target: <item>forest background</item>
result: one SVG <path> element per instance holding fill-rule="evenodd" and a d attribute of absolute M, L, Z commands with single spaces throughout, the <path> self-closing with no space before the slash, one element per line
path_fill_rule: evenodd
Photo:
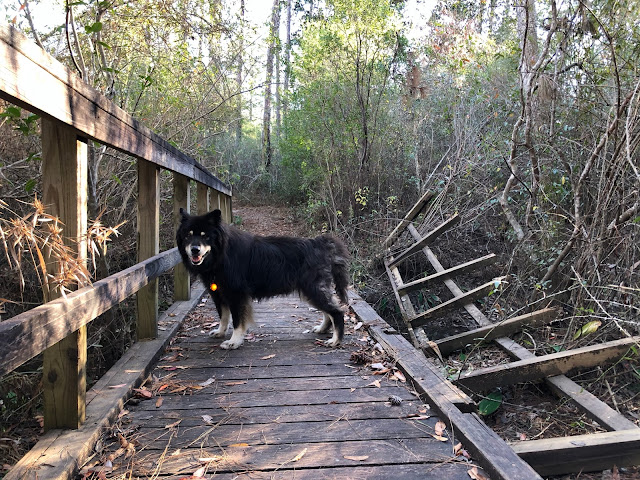
<path fill-rule="evenodd" d="M 109 98 L 234 187 L 235 202 L 289 204 L 308 232 L 330 230 L 347 240 L 353 256 L 352 281 L 384 316 L 397 315 L 381 262 L 380 242 L 426 189 L 438 193 L 429 213 L 434 225 L 458 211 L 463 221 L 446 242 L 460 246 L 475 244 L 501 254 L 500 273 L 509 275 L 509 284 L 499 301 L 506 313 L 551 299 L 562 307 L 566 341 L 585 344 L 639 333 L 640 223 L 640 0 L 442 0 L 432 4 L 394 0 L 276 0 L 268 3 L 267 18 L 257 20 L 243 0 L 95 1 L 54 2 L 17 0 L 1 6 L 6 19 Z M 95 267 L 94 278 L 102 278 L 135 259 L 135 159 L 91 142 L 89 186 L 90 217 L 120 231 Z M 0 105 L 0 216 L 6 230 L 13 218 L 28 216 L 39 193 L 40 151 L 38 118 L 10 104 Z M 43 300 L 36 270 L 23 265 L 24 285 L 20 288 L 6 257 L 0 274 L 3 320 Z M 100 364 L 115 356 L 106 347 L 123 350 L 133 337 L 125 305 L 95 327 L 90 342 Z M 33 394 L 12 384 L 3 390 L 3 415 L 14 415 L 6 402 L 26 402 L 24 409 L 34 408 Z M 169 203 L 163 203 L 164 248 L 174 246 Z M 631 398 L 640 392 L 640 369 L 634 361 L 628 372 L 635 383 Z M 163 178 L 163 199 L 171 195 L 169 176 Z"/>

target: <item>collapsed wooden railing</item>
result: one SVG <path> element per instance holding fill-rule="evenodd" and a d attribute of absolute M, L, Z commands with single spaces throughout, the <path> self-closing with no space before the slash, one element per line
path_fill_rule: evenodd
<path fill-rule="evenodd" d="M 160 168 L 173 172 L 173 210 L 175 223 L 179 222 L 179 208 L 190 209 L 190 180 L 197 181 L 197 212 L 202 213 L 213 207 L 222 209 L 225 220 L 231 221 L 231 189 L 195 161 L 152 132 L 14 29 L 0 25 L 0 98 L 42 116 L 42 200 L 50 214 L 58 217 L 64 225 L 64 234 L 79 257 L 86 260 L 87 198 L 87 141 L 93 140 L 137 158 L 138 182 L 137 237 L 138 264 L 93 284 L 0 323 L 0 377 L 43 352 L 44 417 L 45 429 L 79 427 L 85 419 L 86 391 L 86 324 L 135 293 L 137 297 L 137 340 L 153 338 L 158 335 L 158 277 L 174 267 L 175 301 L 188 300 L 190 295 L 189 275 L 182 265 L 176 248 L 159 253 Z"/>
<path fill-rule="evenodd" d="M 426 192 L 382 244 L 386 249 L 385 267 L 401 313 L 413 344 L 427 354 L 440 357 L 467 346 L 492 342 L 516 361 L 509 363 L 478 369 L 459 377 L 454 383 L 468 393 L 483 393 L 496 387 L 543 379 L 554 393 L 571 401 L 585 414 L 609 432 L 560 438 L 519 442 L 512 448 L 542 475 L 609 469 L 614 465 L 623 466 L 640 464 L 640 429 L 631 421 L 564 375 L 576 370 L 614 363 L 625 357 L 634 345 L 640 344 L 640 337 L 631 337 L 542 356 L 538 356 L 508 337 L 526 326 L 541 326 L 554 320 L 558 313 L 551 307 L 492 323 L 473 302 L 485 296 L 504 279 L 498 278 L 467 292 L 462 292 L 453 278 L 491 263 L 496 257 L 492 254 L 449 268 L 444 267 L 428 245 L 458 222 L 459 218 L 456 214 L 425 235 L 420 234 L 413 222 L 433 197 L 432 192 Z M 427 337 L 429 322 L 456 308 L 463 308 L 479 326 L 469 331 L 433 341 Z M 427 288 L 435 282 L 442 282 L 455 298 L 417 314 L 408 292 Z M 423 254 L 436 273 L 417 280 L 405 283 L 397 267 L 402 261 L 419 252 Z M 394 254 L 391 248 L 406 229 L 414 243 Z"/>

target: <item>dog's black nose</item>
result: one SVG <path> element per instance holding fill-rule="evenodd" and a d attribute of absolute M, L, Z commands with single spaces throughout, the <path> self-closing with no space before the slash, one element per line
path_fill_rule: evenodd
<path fill-rule="evenodd" d="M 200 247 L 198 246 L 192 246 L 191 248 L 191 252 L 192 256 L 198 256 L 200 253 Z"/>

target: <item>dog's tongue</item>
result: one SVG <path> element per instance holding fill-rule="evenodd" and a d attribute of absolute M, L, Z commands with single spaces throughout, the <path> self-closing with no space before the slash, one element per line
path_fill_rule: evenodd
<path fill-rule="evenodd" d="M 195 263 L 199 263 L 201 261 L 202 257 L 200 256 L 192 256 L 192 262 Z"/>

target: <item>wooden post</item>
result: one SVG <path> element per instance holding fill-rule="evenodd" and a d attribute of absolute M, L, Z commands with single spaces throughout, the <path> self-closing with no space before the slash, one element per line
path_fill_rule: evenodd
<path fill-rule="evenodd" d="M 182 208 L 188 213 L 190 213 L 190 197 L 189 180 L 187 177 L 174 172 L 173 179 L 173 211 L 175 227 L 177 229 L 181 221 L 180 208 Z M 174 299 L 177 301 L 181 300 L 184 301 L 190 299 L 190 277 L 188 272 L 183 264 L 180 263 L 174 267 Z"/>
<path fill-rule="evenodd" d="M 227 217 L 227 222 L 232 224 L 233 220 L 232 207 L 232 197 L 225 195 L 223 196 L 224 200 L 225 208 L 224 210 Z"/>
<path fill-rule="evenodd" d="M 201 183 L 197 183 L 197 212 L 200 216 L 210 211 L 209 193 L 209 187 L 206 185 Z"/>
<path fill-rule="evenodd" d="M 63 234 L 67 245 L 77 251 L 78 257 L 86 261 L 87 199 L 87 145 L 79 141 L 75 130 L 63 124 L 42 118 L 42 157 L 43 201 L 48 212 L 58 217 L 64 225 Z M 85 419 L 86 375 L 87 343 L 86 326 L 84 326 L 45 351 L 43 357 L 44 425 L 45 430 L 56 428 L 78 429 Z M 60 292 L 49 289 L 49 301 L 61 296 Z M 56 259 L 50 258 L 47 263 L 53 271 L 58 268 Z"/>
<path fill-rule="evenodd" d="M 159 208 L 160 204 L 159 185 L 159 166 L 139 158 L 138 163 L 138 216 L 137 220 L 138 242 L 138 263 L 159 254 Z M 156 279 L 137 292 L 137 340 L 157 337 L 158 297 L 158 280 Z"/>
<path fill-rule="evenodd" d="M 211 199 L 211 208 L 214 209 L 222 209 L 222 204 L 221 199 L 222 195 L 219 191 L 215 190 L 212 190 L 210 195 Z"/>

